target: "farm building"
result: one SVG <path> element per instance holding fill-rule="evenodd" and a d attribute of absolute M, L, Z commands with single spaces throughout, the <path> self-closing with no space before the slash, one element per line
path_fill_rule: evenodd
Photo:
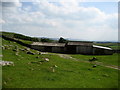
<path fill-rule="evenodd" d="M 93 45 L 93 54 L 100 55 L 105 55 L 105 54 L 109 55 L 113 54 L 113 50 L 110 48 L 101 46 Z"/>
<path fill-rule="evenodd" d="M 31 48 L 32 48 L 42 51 L 47 52 L 62 53 L 77 54 L 83 54 L 94 55 L 92 54 L 97 55 L 108 55 L 113 54 L 113 50 L 111 48 L 105 47 L 94 45 L 93 46 L 93 42 L 79 41 L 69 41 L 71 42 L 63 43 L 49 43 L 37 42 L 33 42 L 35 43 L 31 44 Z"/>
<path fill-rule="evenodd" d="M 92 42 L 78 41 L 72 41 L 67 43 L 66 42 L 66 47 L 67 53 L 71 53 L 74 54 L 74 53 L 79 54 L 92 54 L 92 47 L 93 43 Z"/>
<path fill-rule="evenodd" d="M 48 52 L 62 53 L 64 53 L 65 43 L 48 43 L 38 42 L 34 42 L 31 46 L 31 48 L 33 48 L 41 51 Z"/>

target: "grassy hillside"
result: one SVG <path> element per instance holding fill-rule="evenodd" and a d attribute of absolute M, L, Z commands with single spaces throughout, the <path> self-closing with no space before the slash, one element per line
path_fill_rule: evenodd
<path fill-rule="evenodd" d="M 31 44 L 33 42 L 56 42 L 58 41 L 54 40 L 47 38 L 40 38 L 27 36 L 21 34 L 10 32 L 0 32 L 0 36 L 1 35 L 11 38 L 14 38 L 24 42 L 24 43 Z"/>
<path fill-rule="evenodd" d="M 2 60 L 9 61 L 13 61 L 15 65 L 16 66 L 3 66 L 3 78 L 2 76 L 3 85 L 2 83 L 3 88 L 117 88 L 118 86 L 118 70 L 113 69 L 98 65 L 97 67 L 93 68 L 93 65 L 95 65 L 91 63 L 79 62 L 81 61 L 76 61 L 73 59 L 68 58 L 60 57 L 61 54 L 49 53 L 43 53 L 39 54 L 38 51 L 30 49 L 29 51 L 30 51 L 36 54 L 35 55 L 27 54 L 26 51 L 26 47 L 20 45 L 15 42 L 10 41 L 2 39 L 3 43 L 2 42 L 2 46 L 6 46 L 6 48 L 2 50 L 3 57 Z M 81 60 L 85 60 L 89 59 L 89 56 L 85 55 L 70 55 L 73 57 L 77 59 L 79 58 Z M 108 63 L 117 65 L 116 58 L 113 58 L 117 56 L 113 55 L 109 56 L 112 58 L 113 57 L 112 61 L 109 62 L 106 60 L 105 63 Z M 111 59 L 110 58 L 106 56 L 105 58 L 101 56 L 101 61 L 107 59 Z M 19 54 L 18 52 L 18 56 L 16 53 L 17 53 L 14 49 L 17 47 Z M 49 62 L 45 62 L 44 58 L 48 58 L 49 60 Z M 56 65 L 57 67 L 56 66 L 55 71 L 54 73 L 52 67 Z M 92 57 L 91 55 L 90 59 Z"/>
<path fill-rule="evenodd" d="M 71 55 L 72 57 L 85 61 L 90 61 L 88 60 L 94 57 L 95 57 L 99 60 L 96 61 L 101 62 L 107 65 L 118 65 L 116 66 L 120 65 L 120 61 L 119 63 L 118 60 L 119 62 L 118 57 L 120 54 L 116 54 L 116 53 L 112 55 L 93 55 L 95 56 L 91 55 Z"/>

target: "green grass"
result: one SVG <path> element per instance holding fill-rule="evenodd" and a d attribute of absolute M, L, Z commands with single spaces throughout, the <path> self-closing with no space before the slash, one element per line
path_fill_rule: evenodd
<path fill-rule="evenodd" d="M 18 40 L 26 44 L 32 44 L 33 42 L 34 41 L 24 40 L 20 40 L 20 39 Z"/>
<path fill-rule="evenodd" d="M 14 51 L 13 50 L 17 44 L 18 48 L 27 48 L 16 43 L 9 41 L 3 39 L 3 45 L 14 45 L 7 49 L 3 50 L 3 60 L 9 61 L 13 61 L 15 64 L 15 66 L 4 66 L 3 69 L 3 75 L 2 79 L 3 83 L 3 88 L 114 88 L 118 87 L 118 70 L 115 70 L 113 69 L 100 66 L 95 67 L 97 68 L 92 68 L 93 64 L 80 62 L 68 59 L 65 59 L 60 57 L 56 54 L 57 55 L 51 54 L 47 54 L 37 55 L 39 54 L 31 55 L 27 54 L 23 51 L 21 51 L 19 50 L 19 56 L 16 56 Z M 27 64 L 30 62 L 43 60 L 44 58 L 48 58 L 51 60 L 48 62 L 44 62 L 41 64 L 34 63 L 30 64 Z M 54 65 L 56 65 L 59 67 L 57 68 L 56 68 L 54 73 L 51 71 L 50 67 Z M 34 50 L 30 50 L 35 53 L 38 51 Z M 90 57 L 88 56 L 82 56 L 82 55 L 79 57 Z M 39 58 L 37 58 L 35 57 L 39 56 Z"/>
<path fill-rule="evenodd" d="M 118 57 L 120 54 L 114 53 L 116 54 L 110 55 L 79 55 L 81 54 L 74 55 L 70 55 L 73 57 L 80 60 L 89 61 L 89 59 L 94 58 L 92 57 L 96 57 L 98 60 L 96 61 L 101 62 L 105 64 L 112 65 L 118 65 L 116 66 L 120 65 L 120 62 L 118 62 Z"/>

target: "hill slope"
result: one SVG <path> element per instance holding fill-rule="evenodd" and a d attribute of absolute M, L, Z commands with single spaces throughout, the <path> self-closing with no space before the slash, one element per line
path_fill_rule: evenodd
<path fill-rule="evenodd" d="M 14 62 L 15 66 L 3 66 L 3 78 L 2 76 L 3 84 L 3 88 L 117 88 L 118 86 L 118 70 L 113 69 L 104 67 L 99 65 L 95 68 L 93 68 L 93 65 L 95 64 L 89 63 L 81 62 L 73 60 L 73 59 L 61 57 L 60 56 L 59 54 L 51 53 L 47 53 L 39 52 L 35 50 L 29 49 L 12 41 L 2 39 L 3 43 L 2 44 L 4 47 L 2 51 L 3 56 L 2 59 L 2 60 L 6 61 L 10 61 Z M 28 54 L 27 55 L 27 51 L 34 53 L 34 55 Z M 85 56 L 83 57 L 78 57 L 82 59 L 87 57 Z M 47 58 L 49 60 L 48 62 L 44 60 Z M 14 49 L 18 48 L 17 49 L 17 50 Z M 53 69 L 54 67 L 54 71 Z"/>

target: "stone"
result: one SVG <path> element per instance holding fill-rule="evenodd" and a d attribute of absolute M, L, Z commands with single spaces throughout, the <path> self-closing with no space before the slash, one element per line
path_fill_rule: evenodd
<path fill-rule="evenodd" d="M 35 55 L 35 53 L 28 51 L 27 54 Z"/>
<path fill-rule="evenodd" d="M 97 65 L 93 65 L 93 68 L 97 67 Z"/>
<path fill-rule="evenodd" d="M 48 62 L 49 62 L 49 59 L 47 58 L 43 59 Z"/>

